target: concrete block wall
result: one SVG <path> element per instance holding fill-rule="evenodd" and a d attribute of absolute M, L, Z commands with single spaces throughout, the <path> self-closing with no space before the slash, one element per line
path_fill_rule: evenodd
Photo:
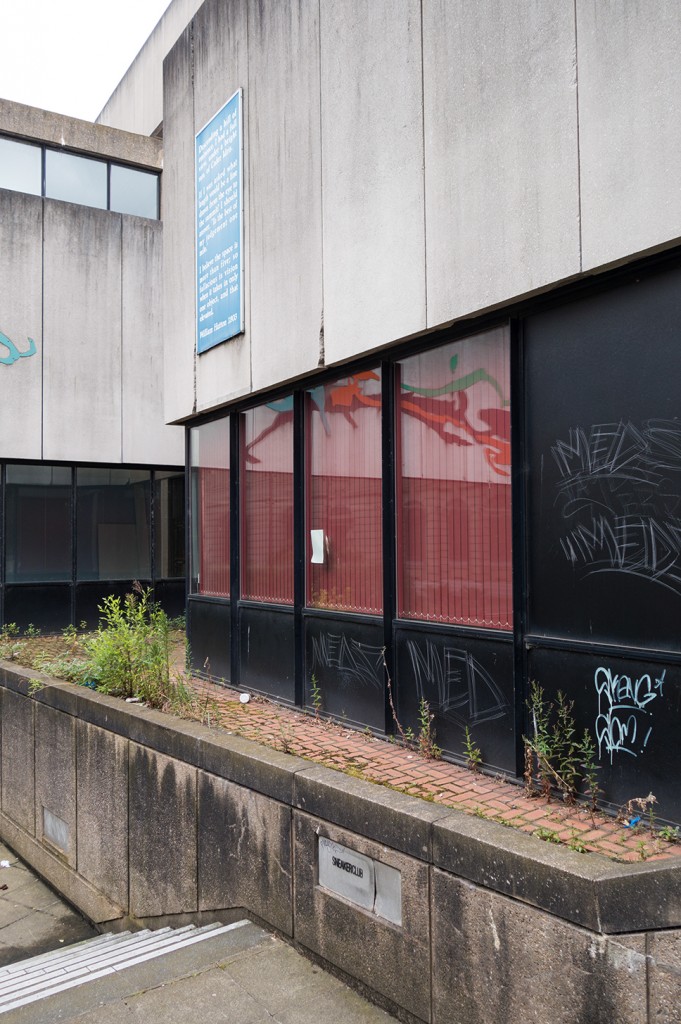
<path fill-rule="evenodd" d="M 166 270 L 166 418 L 174 421 L 294 379 L 392 343 L 507 304 L 558 284 L 678 243 L 681 233 L 681 195 L 673 183 L 681 142 L 678 113 L 680 21 L 675 0 L 646 0 L 629 6 L 610 0 L 501 5 L 495 0 L 407 0 L 396 10 L 392 0 L 302 0 L 272 5 L 206 0 L 165 60 L 164 87 Z M 244 89 L 245 334 L 196 357 L 194 353 L 194 136 L 239 86 Z"/>
<path fill-rule="evenodd" d="M 183 465 L 185 439 L 181 428 L 165 426 L 163 415 L 162 252 L 163 230 L 160 222 L 0 189 L 0 330 L 23 352 L 29 351 L 28 338 L 35 340 L 36 354 L 0 366 L 3 399 L 1 455 L 6 459 Z M 0 133 L 160 172 L 162 165 L 162 144 L 154 139 L 0 100 Z"/>
<path fill-rule="evenodd" d="M 97 123 L 145 135 L 152 135 L 163 122 L 163 90 L 162 61 L 200 5 L 203 0 L 171 0 L 163 15 L 97 118 Z"/>
<path fill-rule="evenodd" d="M 161 299 L 161 222 L 0 190 L 0 329 L 22 351 L 28 351 L 28 338 L 35 340 L 36 354 L 0 366 L 3 398 L 2 458 L 170 465 L 184 464 L 184 438 L 181 428 L 165 426 L 163 418 Z"/>
<path fill-rule="evenodd" d="M 526 835 L 353 778 L 224 733 L 53 681 L 0 663 L 0 837 L 103 929 L 253 916 L 355 982 L 403 1019 L 438 1024 L 494 1024 L 516 1019 L 567 1024 L 671 1024 L 681 1021 L 681 867 L 671 862 L 623 865 L 546 844 Z M 400 879 L 398 911 L 392 920 L 319 883 L 320 845 L 327 840 Z M 43 823 L 60 822 L 57 837 Z"/>

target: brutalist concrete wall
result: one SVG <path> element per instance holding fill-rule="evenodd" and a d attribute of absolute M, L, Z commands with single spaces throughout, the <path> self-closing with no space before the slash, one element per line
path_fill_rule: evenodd
<path fill-rule="evenodd" d="M 677 243 L 681 234 L 681 198 L 673 171 L 681 156 L 679 109 L 681 25 L 675 0 L 647 0 L 627 5 L 607 0 L 520 2 L 445 0 L 297 0 L 276 4 L 206 0 L 166 58 L 164 70 L 165 172 L 174 182 L 166 192 L 166 338 L 167 418 L 173 421 L 407 338 L 545 290 L 557 284 Z M 244 90 L 245 334 L 196 357 L 194 353 L 194 136 L 239 87 Z"/>
<path fill-rule="evenodd" d="M 3 388 L 3 458 L 168 465 L 184 463 L 184 437 L 182 429 L 165 425 L 163 408 L 162 263 L 162 224 L 156 221 L 0 189 L 0 331 L 26 356 L 0 366 Z M 67 148 L 74 151 L 160 171 L 163 149 L 158 141 L 0 100 L 0 133 Z M 29 338 L 36 344 L 30 355 Z"/>
<path fill-rule="evenodd" d="M 28 351 L 28 338 L 35 340 L 35 354 L 0 367 L 3 383 L 3 456 L 9 458 L 164 465 L 181 465 L 185 454 L 182 429 L 163 424 L 161 300 L 161 222 L 0 190 L 0 328 L 22 352 Z"/>
<path fill-rule="evenodd" d="M 545 844 L 526 835 L 355 779 L 233 736 L 50 680 L 0 663 L 0 836 L 102 928 L 254 916 L 366 989 L 403 1019 L 438 1024 L 500 1024 L 517 1019 L 544 1024 L 673 1024 L 681 1021 L 681 867 L 673 863 L 622 865 Z M 367 878 L 374 879 L 375 901 L 365 900 Z"/>
<path fill-rule="evenodd" d="M 163 96 L 162 61 L 200 5 L 203 0 L 172 0 L 96 120 L 99 124 L 145 135 L 152 135 L 163 122 Z"/>

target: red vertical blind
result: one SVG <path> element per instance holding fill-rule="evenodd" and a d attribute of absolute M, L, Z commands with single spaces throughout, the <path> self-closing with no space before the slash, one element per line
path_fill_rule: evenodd
<path fill-rule="evenodd" d="M 192 541 L 193 559 L 192 580 L 194 592 L 207 595 L 228 597 L 230 593 L 230 504 L 229 461 L 229 419 L 225 418 L 192 428 L 190 441 L 193 517 L 193 534 Z"/>
<path fill-rule="evenodd" d="M 242 415 L 242 486 L 243 500 L 241 522 L 242 598 L 289 605 L 293 603 L 293 401 L 290 397 L 251 409 Z"/>
<path fill-rule="evenodd" d="M 308 511 L 308 604 L 313 607 L 380 615 L 383 609 L 381 490 L 381 389 L 380 372 L 374 369 L 343 378 L 307 392 L 308 453 L 307 489 Z"/>
<path fill-rule="evenodd" d="M 406 359 L 398 365 L 398 391 L 398 613 L 401 617 L 508 630 L 512 625 L 509 337 L 507 329 L 501 328 Z"/>

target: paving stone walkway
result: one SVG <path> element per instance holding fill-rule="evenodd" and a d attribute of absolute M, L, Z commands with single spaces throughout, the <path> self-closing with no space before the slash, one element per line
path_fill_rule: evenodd
<path fill-rule="evenodd" d="M 3 979 L 0 1018 L 4 1024 L 115 1024 L 119 1022 L 190 1024 L 201 1021 L 235 1024 L 395 1024 L 396 1018 L 370 1003 L 357 992 L 270 933 L 248 921 L 228 929 L 218 929 L 204 940 L 151 959 L 141 954 L 107 972 L 101 959 L 90 960 L 91 978 L 74 987 L 62 960 L 55 971 L 53 958 L 41 962 L 37 978 L 34 973 L 27 986 Z M 71 959 L 82 954 L 70 944 L 97 937 L 97 932 L 32 873 L 11 850 L 0 842 L 0 863 L 10 863 L 0 871 L 0 901 L 0 966 L 22 963 L 16 970 L 37 969 L 25 959 L 52 951 L 68 951 Z M 50 989 L 49 994 L 35 1003 L 25 997 L 41 987 Z M 89 944 L 82 948 L 83 955 L 92 957 Z M 55 974 L 63 977 L 61 989 Z"/>
<path fill-rule="evenodd" d="M 612 859 L 634 862 L 663 859 L 681 856 L 681 843 L 669 843 L 651 831 L 645 818 L 633 829 L 604 814 L 592 814 L 586 807 L 566 805 L 559 800 L 527 795 L 523 786 L 502 777 L 489 776 L 443 760 L 428 758 L 395 742 L 344 727 L 321 717 L 285 707 L 259 696 L 250 696 L 248 703 L 241 703 L 239 691 L 194 677 L 190 683 L 205 703 L 206 718 L 231 732 L 375 783 L 389 786 L 415 796 L 504 824 L 538 836 L 538 840 L 561 843 L 581 852 L 600 854 Z"/>
<path fill-rule="evenodd" d="M 0 842 L 0 967 L 94 936 L 96 930 L 73 910 L 50 888 L 45 884 L 7 847 Z"/>

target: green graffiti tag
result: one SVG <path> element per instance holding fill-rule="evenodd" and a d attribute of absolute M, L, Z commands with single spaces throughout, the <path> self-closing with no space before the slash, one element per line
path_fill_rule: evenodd
<path fill-rule="evenodd" d="M 0 330 L 0 345 L 8 350 L 8 355 L 4 356 L 0 355 L 0 363 L 7 365 L 12 365 L 21 358 L 27 358 L 36 354 L 36 346 L 33 338 L 28 338 L 29 348 L 25 351 L 20 351 L 17 347 L 14 342 Z"/>

